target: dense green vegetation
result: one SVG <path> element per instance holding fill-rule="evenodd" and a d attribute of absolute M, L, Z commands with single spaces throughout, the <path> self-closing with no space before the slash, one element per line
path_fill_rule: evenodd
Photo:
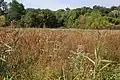
<path fill-rule="evenodd" d="M 65 9 L 60 9 L 56 11 L 54 11 L 47 9 L 39 9 L 29 8 L 25 9 L 23 4 L 18 2 L 17 0 L 12 0 L 12 2 L 8 3 L 3 0 L 1 0 L 0 5 L 0 15 L 6 19 L 1 19 L 0 17 L 0 20 L 3 20 L 0 22 L 0 26 L 10 26 L 12 25 L 14 27 L 31 27 L 44 28 L 42 27 L 51 28 L 61 28 L 59 27 L 66 28 L 82 28 L 89 29 L 87 28 L 94 29 L 103 28 L 118 25 L 120 24 L 120 6 L 113 6 L 110 8 L 108 8 L 101 6 L 94 5 L 93 8 L 89 7 L 84 7 L 73 9 L 67 8 L 64 10 Z"/>

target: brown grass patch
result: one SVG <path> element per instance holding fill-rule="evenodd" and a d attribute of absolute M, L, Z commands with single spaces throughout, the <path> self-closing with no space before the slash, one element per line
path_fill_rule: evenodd
<path fill-rule="evenodd" d="M 78 47 L 83 46 L 79 49 L 81 49 L 91 54 L 93 53 L 94 48 L 98 42 L 98 41 L 103 42 L 104 42 L 104 49 L 108 51 L 109 54 L 107 54 L 105 55 L 110 57 L 108 58 L 114 58 L 111 60 L 115 60 L 120 61 L 120 31 L 112 31 L 108 30 L 103 31 L 91 30 L 60 30 L 42 29 L 0 29 L 0 41 L 1 41 L 11 46 L 14 50 L 13 54 L 9 55 L 8 60 L 10 71 L 14 77 L 21 77 L 20 73 L 21 74 L 24 74 L 22 75 L 29 77 L 28 78 L 29 80 L 31 76 L 27 76 L 30 75 L 30 71 L 33 69 L 38 70 L 42 69 L 46 69 L 48 66 L 52 68 L 61 68 L 64 63 L 68 62 L 69 58 L 68 57 L 73 55 L 75 55 L 70 52 L 71 50 L 76 51 L 77 51 Z M 28 74 L 26 74 L 26 71 L 28 71 Z M 32 78 L 30 79 L 32 80 Z"/>

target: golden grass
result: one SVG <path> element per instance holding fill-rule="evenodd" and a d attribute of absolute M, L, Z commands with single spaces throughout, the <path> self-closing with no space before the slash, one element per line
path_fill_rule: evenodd
<path fill-rule="evenodd" d="M 30 29 L 26 29 L 18 28 L 20 29 L 5 28 L 1 28 L 0 31 L 0 41 L 5 43 L 11 46 L 14 50 L 13 54 L 9 55 L 8 60 L 10 71 L 14 77 L 20 77 L 19 73 L 20 74 L 24 74 L 23 75 L 29 77 L 27 78 L 31 80 L 32 80 L 31 76 L 28 76 L 30 72 L 35 72 L 30 70 L 33 69 L 40 71 L 38 70 L 42 69 L 46 69 L 47 67 L 51 67 L 52 69 L 61 68 L 66 62 L 66 66 L 69 61 L 69 57 L 72 56 L 74 56 L 74 54 L 70 52 L 71 50 L 76 52 L 78 48 L 80 48 L 79 49 L 91 54 L 94 52 L 94 49 L 97 45 L 99 41 L 102 42 L 104 42 L 104 48 L 107 52 L 104 57 L 109 60 L 109 59 L 120 62 L 120 31 L 108 30 L 100 30 L 102 31 L 94 30 L 78 30 L 72 29 L 68 30 L 60 29 L 33 29 L 35 28 Z M 26 71 L 28 71 L 28 74 L 26 74 Z"/>

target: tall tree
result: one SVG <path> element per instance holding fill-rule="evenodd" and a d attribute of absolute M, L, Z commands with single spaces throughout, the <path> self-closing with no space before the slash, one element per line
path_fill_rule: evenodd
<path fill-rule="evenodd" d="M 69 11 L 66 22 L 66 25 L 69 29 L 69 27 L 73 27 L 73 23 L 74 24 L 76 19 L 80 16 L 80 12 L 75 9 L 70 11 Z"/>
<path fill-rule="evenodd" d="M 118 10 L 114 10 L 110 12 L 109 15 L 110 17 L 117 18 L 119 17 L 120 19 L 120 11 Z"/>
<path fill-rule="evenodd" d="M 66 11 L 70 11 L 70 7 L 69 9 L 67 6 Z"/>
<path fill-rule="evenodd" d="M 24 27 L 43 27 L 43 23 L 42 18 L 39 14 L 37 10 L 33 9 L 29 9 L 25 15 L 22 19 L 21 22 L 21 26 Z"/>
<path fill-rule="evenodd" d="M 108 15 L 108 14 L 110 11 L 110 9 L 102 6 L 99 6 L 95 5 L 94 7 L 93 5 L 93 10 L 96 11 L 102 12 L 101 13 L 102 16 Z"/>
<path fill-rule="evenodd" d="M 60 27 L 64 26 L 64 16 L 63 18 L 65 11 L 66 10 L 60 9 L 56 11 L 55 14 L 57 21 L 57 26 Z"/>
<path fill-rule="evenodd" d="M 3 1 L 5 0 L 0 0 L 0 15 L 2 15 L 6 13 L 7 9 L 7 2 Z"/>
<path fill-rule="evenodd" d="M 48 9 L 44 9 L 40 11 L 39 14 L 42 18 L 43 20 L 42 19 L 43 23 L 43 27 L 45 27 L 52 28 L 57 26 L 57 22 L 55 14 L 50 10 Z"/>
<path fill-rule="evenodd" d="M 101 14 L 98 10 L 98 12 L 95 11 L 93 12 L 88 15 L 86 15 L 86 24 L 87 28 L 91 28 L 92 29 L 96 28 L 97 29 L 101 28 L 105 26 L 109 26 L 113 24 L 109 23 L 109 19 L 108 21 L 107 17 L 103 16 L 101 16 Z"/>
<path fill-rule="evenodd" d="M 6 18 L 9 23 L 14 20 L 17 21 L 21 19 L 22 15 L 24 15 L 25 9 L 24 10 L 24 6 L 21 2 L 20 4 L 17 0 L 13 0 L 11 1 L 13 2 L 9 3 L 9 7 L 10 7 L 8 10 Z"/>

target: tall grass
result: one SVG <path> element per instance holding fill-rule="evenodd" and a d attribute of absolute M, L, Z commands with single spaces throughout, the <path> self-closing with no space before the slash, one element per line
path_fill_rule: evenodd
<path fill-rule="evenodd" d="M 1 75 L 0 78 L 3 80 L 12 80 L 12 77 L 10 77 L 9 68 L 8 70 L 7 63 L 7 59 L 12 52 L 13 52 L 13 48 L 7 44 L 1 41 L 0 44 L 0 71 Z"/>
<path fill-rule="evenodd" d="M 120 57 L 120 31 L 98 31 L 100 32 L 93 30 L 94 31 L 87 30 L 89 31 L 79 30 L 57 30 L 41 29 L 43 30 L 37 29 L 0 29 L 0 41 L 1 41 L 6 44 L 13 48 L 15 50 L 7 58 L 7 66 L 9 70 L 9 74 L 15 79 L 13 80 L 119 80 L 120 78 L 120 69 L 119 64 L 120 60 L 119 55 Z M 0 48 L 2 51 L 3 49 L 4 48 Z"/>

